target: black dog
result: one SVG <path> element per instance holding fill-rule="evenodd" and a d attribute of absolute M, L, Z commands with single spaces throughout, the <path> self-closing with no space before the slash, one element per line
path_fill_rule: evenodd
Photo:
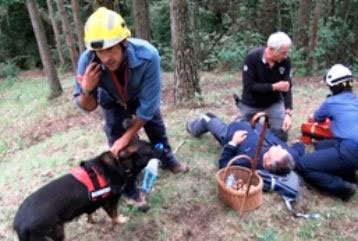
<path fill-rule="evenodd" d="M 110 152 L 105 152 L 93 159 L 81 163 L 80 169 L 88 173 L 87 178 L 92 180 L 91 187 L 98 187 L 91 191 L 75 177 L 74 173 L 68 174 L 52 181 L 27 197 L 18 210 L 15 217 L 13 226 L 18 235 L 20 241 L 43 241 L 48 240 L 61 241 L 65 239 L 64 230 L 64 223 L 70 221 L 74 218 L 84 213 L 91 214 L 98 208 L 102 207 L 111 218 L 114 225 L 120 223 L 117 211 L 117 204 L 124 186 L 131 178 L 135 178 L 147 164 L 149 160 L 156 155 L 149 143 L 140 140 L 138 143 L 131 145 L 122 151 L 117 158 L 114 158 Z M 79 171 L 75 168 L 75 173 Z"/>

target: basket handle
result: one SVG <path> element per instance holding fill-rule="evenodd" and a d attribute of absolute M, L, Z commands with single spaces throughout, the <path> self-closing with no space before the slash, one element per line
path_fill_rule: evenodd
<path fill-rule="evenodd" d="M 256 123 L 261 119 L 259 118 L 264 117 L 264 123 L 260 134 L 259 137 L 258 143 L 256 148 L 256 152 L 252 162 L 251 167 L 252 172 L 254 172 L 255 171 L 257 166 L 257 162 L 259 158 L 263 144 L 265 138 L 267 127 L 268 129 L 269 124 L 268 119 L 269 119 L 267 114 L 264 112 L 258 112 L 258 113 L 254 115 L 250 121 L 251 126 L 254 130 Z"/>
<path fill-rule="evenodd" d="M 228 167 L 232 165 L 236 160 L 243 158 L 243 159 L 247 159 L 251 164 L 252 166 L 252 160 L 253 162 L 252 158 L 245 154 L 241 154 L 236 156 L 231 159 L 230 160 L 227 164 L 225 168 L 224 175 L 224 179 L 225 181 L 228 175 Z"/>
<path fill-rule="evenodd" d="M 267 129 L 269 125 L 268 119 L 268 115 L 264 112 L 259 112 L 253 116 L 250 122 L 251 126 L 254 130 L 256 123 L 261 119 L 259 118 L 264 117 L 264 123 L 261 131 L 256 149 L 256 152 L 251 165 L 251 170 L 248 181 L 248 184 L 245 195 L 244 194 L 244 199 L 241 205 L 240 210 L 240 214 L 242 214 L 243 208 L 245 204 L 247 197 L 249 193 L 252 182 L 253 175 L 256 170 L 258 160 L 260 155 Z"/>

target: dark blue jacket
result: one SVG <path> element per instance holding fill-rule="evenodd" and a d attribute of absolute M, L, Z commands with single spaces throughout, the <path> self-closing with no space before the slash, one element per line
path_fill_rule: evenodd
<path fill-rule="evenodd" d="M 234 157 L 240 154 L 245 154 L 254 159 L 259 138 L 259 134 L 261 133 L 262 125 L 258 123 L 254 130 L 247 121 L 240 121 L 238 122 L 233 122 L 228 125 L 227 133 L 224 147 L 222 151 L 221 156 L 219 160 L 219 167 L 220 169 L 226 166 L 229 161 Z M 294 144 L 290 147 L 284 142 L 272 134 L 268 128 L 265 138 L 263 146 L 260 153 L 259 159 L 257 165 L 257 169 L 264 169 L 263 164 L 263 154 L 268 151 L 269 148 L 274 145 L 280 145 L 290 153 L 295 161 L 304 154 L 305 148 L 303 144 L 299 142 Z M 238 146 L 233 146 L 227 143 L 232 139 L 234 133 L 238 130 L 247 130 L 247 136 L 245 140 Z M 251 167 L 250 163 L 245 159 L 240 159 L 235 162 L 235 166 L 236 165 L 247 167 Z"/>

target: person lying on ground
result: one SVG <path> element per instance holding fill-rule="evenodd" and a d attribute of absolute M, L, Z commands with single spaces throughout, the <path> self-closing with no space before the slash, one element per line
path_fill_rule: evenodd
<path fill-rule="evenodd" d="M 212 113 L 207 113 L 196 119 L 187 122 L 187 129 L 188 133 L 195 137 L 199 137 L 206 132 L 210 132 L 223 148 L 221 154 L 219 161 L 219 169 L 224 168 L 231 159 L 236 156 L 241 154 L 245 154 L 252 158 L 254 158 L 260 133 L 262 129 L 262 125 L 258 122 L 253 129 L 249 122 L 244 120 L 239 120 L 226 124 Z M 276 174 L 285 174 L 294 168 L 294 164 L 297 159 L 304 154 L 305 150 L 304 144 L 300 142 L 295 143 L 291 146 L 289 146 L 283 141 L 277 137 L 268 129 L 264 139 L 264 142 L 257 163 L 257 169 L 265 169 Z M 246 167 L 251 167 L 250 162 L 246 159 L 238 159 L 233 164 Z"/>

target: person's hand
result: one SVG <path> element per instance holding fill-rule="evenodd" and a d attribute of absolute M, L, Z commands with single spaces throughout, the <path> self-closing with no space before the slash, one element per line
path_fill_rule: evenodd
<path fill-rule="evenodd" d="M 247 135 L 247 131 L 239 130 L 235 132 L 233 136 L 231 141 L 236 145 L 239 145 L 240 144 L 246 139 Z"/>
<path fill-rule="evenodd" d="M 117 157 L 122 150 L 130 143 L 131 137 L 128 135 L 124 134 L 123 136 L 116 140 L 110 149 L 110 151 L 113 155 L 113 156 Z"/>
<path fill-rule="evenodd" d="M 93 90 L 97 86 L 100 79 L 101 71 L 101 66 L 98 64 L 94 62 L 91 62 L 87 67 L 84 75 L 82 79 L 81 86 L 82 89 L 87 91 L 89 92 Z"/>
<path fill-rule="evenodd" d="M 286 132 L 291 129 L 292 125 L 292 123 L 291 116 L 287 114 L 285 114 L 282 128 L 284 132 L 285 131 Z"/>
<path fill-rule="evenodd" d="M 273 91 L 287 92 L 288 91 L 290 87 L 290 83 L 287 81 L 281 81 L 277 82 L 273 84 L 272 85 Z"/>

